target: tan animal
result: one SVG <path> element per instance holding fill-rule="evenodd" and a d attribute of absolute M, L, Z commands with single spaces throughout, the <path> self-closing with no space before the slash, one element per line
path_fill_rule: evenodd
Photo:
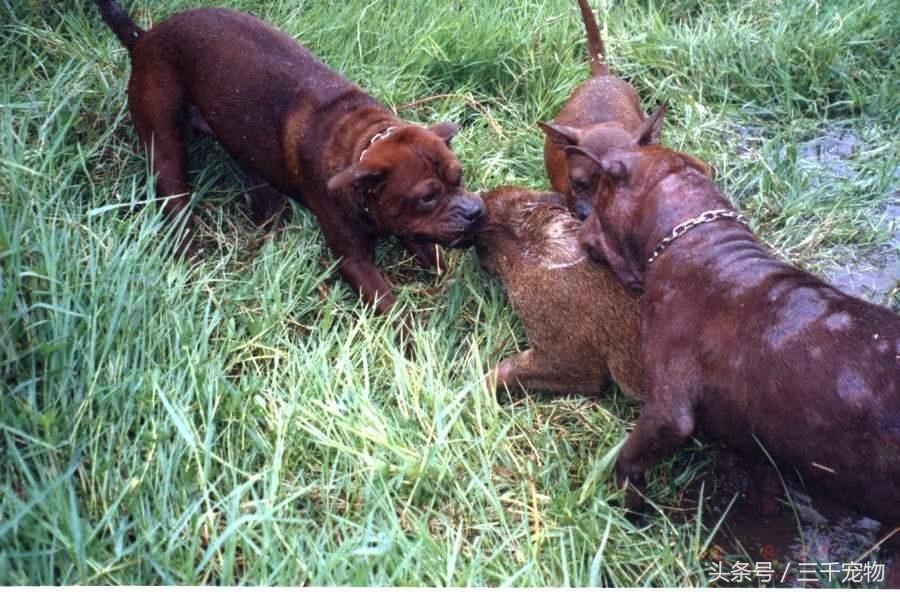
<path fill-rule="evenodd" d="M 483 196 L 486 207 L 485 223 L 475 234 L 475 247 L 484 269 L 500 276 L 514 310 L 524 323 L 531 349 L 504 360 L 493 372 L 498 386 L 519 387 L 563 393 L 601 394 L 611 376 L 627 396 L 640 399 L 644 390 L 640 361 L 638 301 L 629 295 L 608 268 L 592 263 L 578 246 L 577 235 L 580 224 L 565 208 L 565 196 L 557 193 L 544 193 L 504 186 Z"/>

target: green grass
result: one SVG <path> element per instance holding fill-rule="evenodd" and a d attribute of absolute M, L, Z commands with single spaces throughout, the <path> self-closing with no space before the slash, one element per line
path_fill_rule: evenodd
<path fill-rule="evenodd" d="M 443 276 L 421 271 L 390 242 L 378 255 L 405 308 L 419 319 L 416 360 L 404 358 L 391 324 L 365 308 L 344 284 L 331 278 L 332 264 L 313 218 L 298 207 L 289 225 L 268 234 L 250 224 L 238 170 L 207 140 L 192 148 L 192 175 L 207 255 L 196 268 L 170 260 L 171 228 L 162 222 L 146 163 L 125 110 L 127 55 L 87 1 L 0 0 L 0 560 L 0 584 L 167 583 L 511 585 L 703 585 L 709 532 L 695 520 L 680 524 L 663 509 L 641 527 L 624 518 L 610 472 L 618 446 L 640 411 L 611 392 L 605 399 L 529 397 L 499 404 L 483 385 L 487 368 L 525 344 L 497 281 L 483 274 L 471 253 L 452 253 Z M 821 272 L 845 249 L 885 249 L 892 226 L 883 213 L 897 186 L 900 125 L 900 15 L 889 1 L 604 0 L 599 8 L 614 70 L 636 84 L 650 109 L 664 99 L 671 104 L 664 141 L 712 162 L 721 183 L 769 243 L 785 257 Z M 250 10 L 283 29 L 412 121 L 458 120 L 464 129 L 455 142 L 471 189 L 511 183 L 543 188 L 542 137 L 534 122 L 552 118 L 587 70 L 583 31 L 573 0 L 374 1 L 232 0 L 227 5 Z M 651 472 L 649 494 L 661 508 L 676 506 L 688 483 L 705 477 L 711 450 L 696 442 Z M 837 128 L 850 130 L 865 143 L 841 175 L 802 154 L 802 146 Z M 195 4 L 187 0 L 124 2 L 143 26 Z"/>

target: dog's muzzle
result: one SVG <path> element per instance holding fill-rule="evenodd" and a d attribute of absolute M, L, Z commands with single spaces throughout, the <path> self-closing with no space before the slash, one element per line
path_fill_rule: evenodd
<path fill-rule="evenodd" d="M 590 200 L 576 199 L 574 205 L 573 212 L 578 219 L 578 220 L 582 221 L 586 220 L 589 216 L 592 210 L 592 204 Z"/>
<path fill-rule="evenodd" d="M 465 196 L 457 197 L 453 206 L 453 222 L 459 229 L 459 235 L 446 243 L 448 248 L 467 248 L 473 245 L 476 232 L 483 225 L 485 217 L 485 208 L 483 200 L 477 194 L 470 194 Z"/>
<path fill-rule="evenodd" d="M 457 206 L 458 210 L 458 214 L 463 222 L 463 224 L 469 232 L 473 231 L 483 223 L 485 211 L 484 201 L 478 196 L 473 194 L 469 196 L 460 198 Z"/>

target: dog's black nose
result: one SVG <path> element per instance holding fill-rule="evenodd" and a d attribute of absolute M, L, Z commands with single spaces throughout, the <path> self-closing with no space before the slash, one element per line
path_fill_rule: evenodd
<path fill-rule="evenodd" d="M 484 205 L 480 200 L 476 201 L 472 201 L 464 204 L 462 208 L 462 216 L 469 222 L 475 222 L 484 216 Z"/>
<path fill-rule="evenodd" d="M 592 210 L 592 205 L 590 201 L 586 200 L 577 200 L 574 205 L 574 213 L 577 218 L 582 221 L 588 218 Z"/>

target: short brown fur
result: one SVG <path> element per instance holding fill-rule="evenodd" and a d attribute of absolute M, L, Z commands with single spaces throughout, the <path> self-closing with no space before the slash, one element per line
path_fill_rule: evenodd
<path fill-rule="evenodd" d="M 563 195 L 504 186 L 485 195 L 486 222 L 475 236 L 475 246 L 482 265 L 501 279 L 513 308 L 524 324 L 530 348 L 501 362 L 493 373 L 498 386 L 517 387 L 563 393 L 601 394 L 611 376 L 627 396 L 639 399 L 643 390 L 639 356 L 639 321 L 637 300 L 629 295 L 607 268 L 591 264 L 577 244 L 578 221 L 565 209 Z"/>
<path fill-rule="evenodd" d="M 96 0 L 103 17 L 130 51 L 132 67 L 127 96 L 133 122 L 152 159 L 159 195 L 167 198 L 164 209 L 171 217 L 183 212 L 189 203 L 186 139 L 192 129 L 212 134 L 254 179 L 267 185 L 253 195 L 255 217 L 262 223 L 276 212 L 286 195 L 309 208 L 318 219 L 328 247 L 340 262 L 339 271 L 346 281 L 381 312 L 387 311 L 396 299 L 373 261 L 375 241 L 380 236 L 396 235 L 423 265 L 434 266 L 437 261 L 435 243 L 462 247 L 482 217 L 483 201 L 463 188 L 462 167 L 448 146 L 458 127 L 448 122 L 427 128 L 406 124 L 351 82 L 330 69 L 289 36 L 250 15 L 231 10 L 212 8 L 190 10 L 170 17 L 147 31 L 140 30 L 112 0 Z M 183 247 L 190 246 L 190 232 Z"/>
<path fill-rule="evenodd" d="M 552 123 L 538 123 L 546 135 L 544 147 L 545 167 L 553 189 L 566 195 L 568 208 L 582 220 L 589 214 L 593 197 L 599 183 L 603 182 L 592 161 L 576 153 L 567 154 L 566 148 L 573 146 L 596 150 L 604 149 L 596 142 L 604 136 L 598 133 L 612 126 L 631 132 L 640 131 L 644 144 L 659 143 L 665 106 L 648 118 L 641 108 L 639 95 L 632 85 L 610 74 L 599 28 L 587 0 L 578 0 L 588 39 L 588 48 L 591 64 L 591 78 L 580 84 Z"/>
<path fill-rule="evenodd" d="M 608 139 L 609 150 L 602 154 L 587 154 L 610 179 L 615 191 L 598 193 L 593 212 L 580 232 L 581 243 L 594 259 L 609 265 L 623 284 L 644 292 L 641 298 L 641 356 L 647 383 L 647 402 L 636 427 L 623 446 L 617 465 L 618 482 L 641 486 L 646 469 L 675 450 L 698 428 L 748 455 L 761 457 L 763 448 L 783 471 L 796 469 L 812 491 L 820 490 L 891 527 L 900 525 L 900 317 L 888 309 L 845 294 L 815 276 L 775 258 L 744 224 L 727 218 L 697 226 L 670 244 L 651 264 L 648 257 L 676 225 L 713 209 L 731 209 L 729 202 L 690 157 L 661 147 L 639 147 L 635 139 L 623 143 L 621 137 Z M 635 508 L 641 501 L 632 489 L 627 502 Z"/>

